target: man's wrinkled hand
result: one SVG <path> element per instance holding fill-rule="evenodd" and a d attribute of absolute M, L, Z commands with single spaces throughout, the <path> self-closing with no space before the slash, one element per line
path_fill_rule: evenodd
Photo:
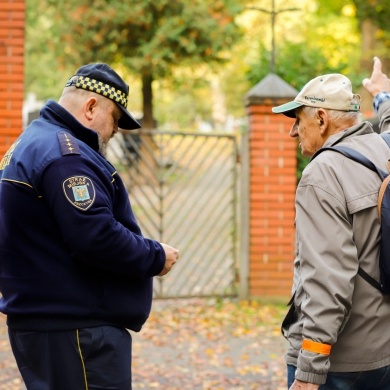
<path fill-rule="evenodd" d="M 166 261 L 165 262 L 164 267 L 162 270 L 158 275 L 159 276 L 163 276 L 170 272 L 172 268 L 179 258 L 179 250 L 168 245 L 163 243 L 160 243 L 163 248 L 165 252 Z"/>

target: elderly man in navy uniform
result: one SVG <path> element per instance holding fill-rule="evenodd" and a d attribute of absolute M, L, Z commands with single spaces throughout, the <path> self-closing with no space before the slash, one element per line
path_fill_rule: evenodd
<path fill-rule="evenodd" d="M 41 110 L 40 117 L 25 130 L 0 162 L 0 290 L 1 294 L 0 311 L 6 314 L 11 346 L 20 371 L 28 390 L 71 390 L 100 389 L 131 390 L 131 336 L 127 329 L 139 331 L 147 319 L 151 310 L 153 276 L 167 274 L 179 257 L 179 251 L 171 246 L 144 237 L 134 216 L 127 192 L 116 170 L 105 158 L 106 145 L 120 128 L 128 130 L 140 128 L 139 124 L 127 109 L 129 87 L 110 66 L 98 63 L 83 66 L 69 79 L 58 102 L 50 101 Z"/>

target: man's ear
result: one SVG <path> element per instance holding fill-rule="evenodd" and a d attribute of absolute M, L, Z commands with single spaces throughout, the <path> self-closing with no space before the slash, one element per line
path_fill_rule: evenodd
<path fill-rule="evenodd" d="M 87 101 L 85 102 L 84 107 L 84 114 L 85 116 L 89 121 L 93 119 L 93 116 L 95 112 L 97 104 L 97 99 L 94 97 L 89 97 Z"/>
<path fill-rule="evenodd" d="M 321 108 L 320 107 L 317 111 L 317 118 L 319 123 L 320 133 L 322 136 L 325 135 L 328 129 L 329 123 L 329 117 L 327 111 Z"/>

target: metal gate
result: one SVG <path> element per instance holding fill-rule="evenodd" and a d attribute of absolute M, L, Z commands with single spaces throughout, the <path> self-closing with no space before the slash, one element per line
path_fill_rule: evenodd
<path fill-rule="evenodd" d="M 239 265 L 237 261 L 237 186 L 238 152 L 236 135 L 218 135 L 206 133 L 191 133 L 160 131 L 152 132 L 140 131 L 122 132 L 111 141 L 108 156 L 119 172 L 128 190 L 134 212 L 145 236 L 171 245 L 179 249 L 181 254 L 179 261 L 168 275 L 161 278 L 155 278 L 154 293 L 156 298 L 220 296 L 236 295 L 238 291 L 237 285 Z"/>

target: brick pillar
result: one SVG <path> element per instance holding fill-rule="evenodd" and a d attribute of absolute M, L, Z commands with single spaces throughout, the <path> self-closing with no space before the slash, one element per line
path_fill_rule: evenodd
<path fill-rule="evenodd" d="M 249 122 L 249 221 L 249 292 L 249 296 L 288 297 L 291 293 L 294 252 L 295 252 L 294 203 L 297 180 L 296 175 L 297 164 L 296 151 L 296 140 L 288 136 L 293 120 L 281 114 L 273 114 L 270 108 L 291 100 L 296 96 L 298 92 L 274 74 L 270 74 L 252 89 L 246 96 L 245 100 Z"/>
<path fill-rule="evenodd" d="M 15 139 L 22 132 L 23 83 L 24 81 L 24 33 L 25 11 L 25 0 L 0 0 L 0 160 Z"/>

